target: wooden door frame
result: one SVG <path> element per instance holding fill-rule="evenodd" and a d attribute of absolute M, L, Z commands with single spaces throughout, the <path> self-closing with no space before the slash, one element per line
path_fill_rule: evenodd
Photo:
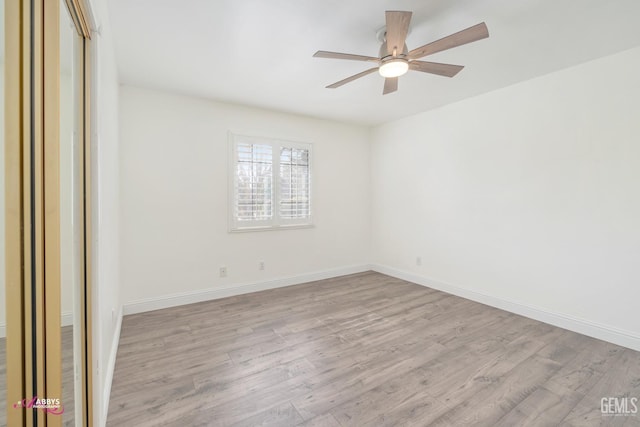
<path fill-rule="evenodd" d="M 31 383 L 31 378 L 27 375 L 26 356 L 27 349 L 25 300 L 30 271 L 22 267 L 29 262 L 30 247 L 29 228 L 25 224 L 27 204 L 25 188 L 30 184 L 25 179 L 23 156 L 28 147 L 25 146 L 30 139 L 29 108 L 30 93 L 25 80 L 29 79 L 28 66 L 30 60 L 26 55 L 30 36 L 29 31 L 30 21 L 23 1 L 5 0 L 5 97 L 4 101 L 5 127 L 5 190 L 5 270 L 6 316 L 7 396 L 6 409 L 7 425 L 21 426 L 25 424 L 25 409 L 13 407 L 27 397 L 27 383 Z"/>

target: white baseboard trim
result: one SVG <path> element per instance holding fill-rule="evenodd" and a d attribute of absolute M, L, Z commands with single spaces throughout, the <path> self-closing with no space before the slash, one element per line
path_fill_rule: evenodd
<path fill-rule="evenodd" d="M 69 326 L 73 324 L 73 313 L 71 312 L 66 312 L 61 314 L 61 326 Z M 5 338 L 6 336 L 6 323 L 0 323 L 0 338 Z"/>
<path fill-rule="evenodd" d="M 73 313 L 71 312 L 65 312 L 67 313 L 62 313 L 61 320 L 61 326 L 68 326 L 73 325 Z"/>
<path fill-rule="evenodd" d="M 292 276 L 252 283 L 238 284 L 228 287 L 194 291 L 168 295 L 132 301 L 124 304 L 124 315 L 139 313 L 217 299 L 254 292 L 299 284 L 318 280 L 322 280 L 345 275 L 363 272 L 371 270 L 371 265 L 367 264 L 362 264 L 320 271 L 296 276 Z"/>
<path fill-rule="evenodd" d="M 118 314 L 116 325 L 112 339 L 111 345 L 111 349 L 106 366 L 106 373 L 103 394 L 102 421 L 100 425 L 105 426 L 107 420 L 111 388 L 115 367 L 118 347 L 123 316 L 123 307 L 120 307 Z"/>
<path fill-rule="evenodd" d="M 440 281 L 417 275 L 417 274 L 397 269 L 385 265 L 373 264 L 370 269 L 377 272 L 451 294 L 494 307 L 575 332 L 635 350 L 640 352 L 640 336 L 632 332 L 618 329 L 610 326 L 560 313 L 553 312 L 537 307 L 477 292 Z"/>

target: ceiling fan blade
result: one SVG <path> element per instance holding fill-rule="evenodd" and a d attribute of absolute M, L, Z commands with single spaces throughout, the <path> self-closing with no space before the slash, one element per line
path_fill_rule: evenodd
<path fill-rule="evenodd" d="M 383 91 L 383 95 L 397 91 L 398 87 L 398 77 L 394 77 L 390 78 L 385 78 L 384 88 Z"/>
<path fill-rule="evenodd" d="M 402 54 L 405 42 L 407 36 L 412 14 L 412 12 L 396 11 L 385 11 L 386 19 L 386 34 L 387 50 L 389 55 L 393 55 L 395 49 L 396 54 Z"/>
<path fill-rule="evenodd" d="M 416 59 L 435 53 L 476 41 L 489 37 L 488 30 L 484 22 L 471 27 L 433 42 L 418 48 L 411 50 L 408 55 L 408 59 Z"/>
<path fill-rule="evenodd" d="M 376 67 L 364 71 L 355 75 L 351 76 L 328 86 L 325 87 L 328 88 L 336 88 L 341 86 L 352 81 L 365 76 L 374 72 L 378 70 L 378 68 Z"/>
<path fill-rule="evenodd" d="M 444 76 L 449 77 L 453 77 L 465 67 L 463 66 L 422 61 L 411 61 L 408 67 L 412 70 Z"/>
<path fill-rule="evenodd" d="M 334 52 L 324 51 L 318 51 L 312 56 L 315 57 L 321 58 L 340 59 L 361 61 L 365 61 L 378 62 L 378 58 L 374 57 L 359 55 Z"/>

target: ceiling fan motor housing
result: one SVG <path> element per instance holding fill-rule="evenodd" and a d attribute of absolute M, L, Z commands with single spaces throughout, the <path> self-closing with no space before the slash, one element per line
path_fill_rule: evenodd
<path fill-rule="evenodd" d="M 387 59 L 389 59 L 394 56 L 388 53 L 387 43 L 388 42 L 384 41 L 381 46 L 379 52 L 379 57 L 383 62 Z M 398 52 L 396 53 L 396 57 L 400 57 L 401 58 L 405 57 L 408 53 L 408 49 L 405 42 L 402 52 Z"/>

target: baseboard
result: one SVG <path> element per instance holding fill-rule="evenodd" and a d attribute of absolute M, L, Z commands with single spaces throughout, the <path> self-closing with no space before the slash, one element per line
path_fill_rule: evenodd
<path fill-rule="evenodd" d="M 71 312 L 66 312 L 61 314 L 61 326 L 69 326 L 73 324 L 73 313 Z M 6 323 L 0 323 L 0 338 L 5 338 L 6 336 Z"/>
<path fill-rule="evenodd" d="M 397 269 L 384 265 L 374 264 L 370 268 L 377 272 L 461 297 L 507 311 L 595 338 L 635 350 L 640 352 L 640 336 L 634 333 L 587 320 L 559 313 L 497 297 L 480 293 L 444 282 L 417 275 L 417 274 Z"/>
<path fill-rule="evenodd" d="M 103 397 L 102 420 L 101 425 L 105 427 L 107 419 L 111 389 L 115 367 L 118 347 L 123 316 L 123 308 L 121 307 L 119 311 L 115 328 L 111 344 L 111 349 L 106 366 L 106 373 L 103 393 Z"/>
<path fill-rule="evenodd" d="M 124 305 L 124 315 L 139 313 L 178 306 L 205 301 L 217 299 L 254 292 L 299 284 L 318 280 L 322 280 L 345 275 L 363 272 L 371 270 L 370 264 L 362 264 L 332 269 L 305 274 L 274 279 L 260 282 L 240 284 L 223 288 L 210 289 L 174 294 L 138 300 L 129 302 Z"/>
<path fill-rule="evenodd" d="M 62 313 L 61 318 L 61 326 L 69 326 L 73 325 L 73 313 L 71 312 L 65 312 L 67 313 Z"/>

